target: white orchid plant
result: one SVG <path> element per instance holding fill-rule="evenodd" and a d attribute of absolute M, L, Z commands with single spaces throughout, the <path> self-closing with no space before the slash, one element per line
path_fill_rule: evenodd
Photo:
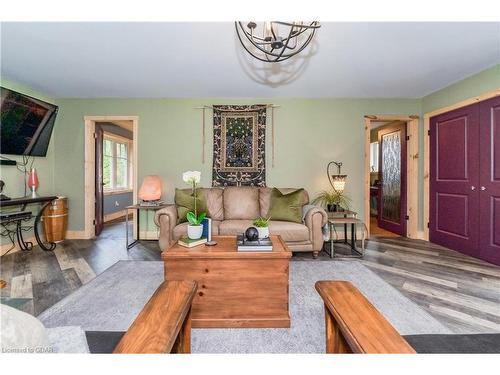
<path fill-rule="evenodd" d="M 203 212 L 198 215 L 197 210 L 197 192 L 196 185 L 200 182 L 201 178 L 201 172 L 197 171 L 187 171 L 182 174 L 183 181 L 191 186 L 193 190 L 194 202 L 194 210 L 187 213 L 186 217 L 190 225 L 197 226 L 201 225 L 202 221 L 206 218 L 206 212 Z"/>

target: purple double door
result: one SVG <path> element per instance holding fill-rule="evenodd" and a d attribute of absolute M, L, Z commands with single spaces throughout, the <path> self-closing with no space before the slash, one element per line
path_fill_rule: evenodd
<path fill-rule="evenodd" d="M 500 96 L 486 101 L 465 107 L 431 118 L 430 125 L 430 207 L 429 233 L 431 241 L 472 256 L 474 256 L 500 265 Z"/>

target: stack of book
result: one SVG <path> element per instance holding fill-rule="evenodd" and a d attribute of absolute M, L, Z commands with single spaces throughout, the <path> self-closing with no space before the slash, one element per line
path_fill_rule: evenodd
<path fill-rule="evenodd" d="M 269 238 L 261 239 L 255 241 L 251 241 L 247 239 L 244 235 L 237 235 L 237 251 L 272 251 L 273 249 L 272 242 Z"/>
<path fill-rule="evenodd" d="M 186 235 L 185 237 L 181 237 L 178 241 L 178 244 L 184 247 L 191 248 L 200 245 L 204 244 L 207 242 L 207 238 L 206 237 L 202 237 L 199 239 L 189 239 Z"/>

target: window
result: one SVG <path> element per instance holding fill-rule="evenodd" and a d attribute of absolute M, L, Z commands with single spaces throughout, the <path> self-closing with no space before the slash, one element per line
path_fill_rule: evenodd
<path fill-rule="evenodd" d="M 103 141 L 103 176 L 104 190 L 107 192 L 121 190 L 127 190 L 131 189 L 132 176 L 131 175 L 131 141 L 127 139 L 105 133 Z"/>
<path fill-rule="evenodd" d="M 370 171 L 373 172 L 378 172 L 379 168 L 379 144 L 378 142 L 374 142 L 370 144 Z"/>

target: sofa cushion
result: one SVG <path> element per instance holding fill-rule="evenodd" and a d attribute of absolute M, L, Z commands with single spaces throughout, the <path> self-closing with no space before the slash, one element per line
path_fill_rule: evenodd
<path fill-rule="evenodd" d="M 309 230 L 305 225 L 297 223 L 282 221 L 270 221 L 269 226 L 270 234 L 276 235 L 280 235 L 285 242 L 309 241 Z M 252 220 L 226 220 L 220 223 L 219 232 L 220 235 L 235 235 L 242 234 L 248 227 L 252 226 Z"/>
<path fill-rule="evenodd" d="M 263 217 L 268 217 L 271 199 L 271 193 L 274 188 L 264 187 L 260 187 L 259 190 L 260 214 Z M 309 198 L 308 194 L 306 190 L 302 190 L 301 203 L 303 205 L 309 204 Z M 278 190 L 284 194 L 286 194 L 299 190 L 296 188 L 278 188 Z"/>
<path fill-rule="evenodd" d="M 176 241 L 183 236 L 187 236 L 187 225 L 190 224 L 186 222 L 176 225 L 173 230 L 173 240 Z M 212 235 L 219 235 L 219 227 L 221 223 L 221 221 L 212 220 Z"/>
<path fill-rule="evenodd" d="M 248 228 L 252 226 L 253 220 L 226 220 L 220 223 L 219 230 L 219 235 L 238 235 L 243 233 Z"/>
<path fill-rule="evenodd" d="M 268 216 L 273 220 L 287 221 L 301 223 L 302 221 L 302 209 L 303 205 L 302 202 L 303 188 L 296 191 L 284 194 L 278 189 L 274 188 L 271 193 L 271 202 Z"/>
<path fill-rule="evenodd" d="M 194 211 L 194 197 L 193 193 L 191 189 L 176 189 L 174 198 L 177 209 L 178 216 L 177 223 L 187 222 L 186 214 L 191 211 Z M 202 212 L 207 212 L 207 206 L 206 202 L 205 195 L 198 190 L 197 195 L 196 201 L 198 214 Z"/>
<path fill-rule="evenodd" d="M 309 232 L 308 228 L 304 224 L 291 222 L 287 221 L 273 221 L 272 219 L 269 223 L 269 230 L 270 234 L 280 235 L 285 242 L 292 242 L 309 241 Z"/>
<path fill-rule="evenodd" d="M 204 194 L 206 202 L 207 209 L 208 213 L 208 217 L 218 221 L 224 220 L 223 194 L 224 189 L 220 188 L 203 188 L 199 190 Z"/>
<path fill-rule="evenodd" d="M 252 220 L 260 216 L 259 197 L 259 189 L 255 187 L 225 187 L 223 196 L 224 216 L 225 220 L 244 220 L 242 219 Z"/>

